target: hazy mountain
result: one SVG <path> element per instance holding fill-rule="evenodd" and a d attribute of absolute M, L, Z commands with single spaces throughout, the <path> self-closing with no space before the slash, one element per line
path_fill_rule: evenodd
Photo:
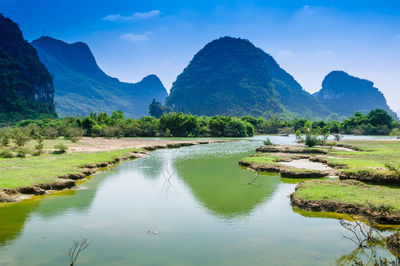
<path fill-rule="evenodd" d="M 95 59 L 87 44 L 80 42 L 70 44 L 48 37 L 42 37 L 32 42 L 32 44 L 37 50 L 41 60 L 46 66 L 54 77 L 56 110 L 61 116 L 70 115 L 86 115 L 92 112 L 111 112 L 115 110 L 121 110 L 129 117 L 139 117 L 144 115 L 148 115 L 148 107 L 153 99 L 163 102 L 167 96 L 166 90 L 157 76 L 153 75 L 148 76 L 138 83 L 125 83 L 109 76 L 102 71 L 97 64 Z"/>
<path fill-rule="evenodd" d="M 0 123 L 7 123 L 29 118 L 36 118 L 46 116 L 55 117 L 54 104 L 54 86 L 50 75 L 46 68 L 40 61 L 35 49 L 24 39 L 21 31 L 16 23 L 0 14 Z"/>
<path fill-rule="evenodd" d="M 374 86 L 373 82 L 352 76 L 342 71 L 333 71 L 326 76 L 323 81 L 321 90 L 313 95 L 332 112 L 342 116 L 349 116 L 353 114 L 357 111 L 364 113 L 368 113 L 370 110 L 378 108 L 386 110 L 391 115 L 397 118 L 396 114 L 390 108 L 387 104 L 384 95 L 376 88 Z"/>

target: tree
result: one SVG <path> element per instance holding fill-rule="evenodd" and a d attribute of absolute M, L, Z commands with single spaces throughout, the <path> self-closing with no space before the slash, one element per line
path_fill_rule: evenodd
<path fill-rule="evenodd" d="M 392 127 L 392 123 L 394 119 L 384 110 L 382 109 L 373 109 L 375 110 L 371 110 L 368 114 L 368 117 L 370 124 L 376 127 L 379 126 L 387 126 L 390 130 Z"/>
<path fill-rule="evenodd" d="M 150 116 L 157 117 L 155 118 L 160 118 L 163 114 L 162 104 L 154 99 L 153 99 L 152 103 L 149 106 L 149 112 Z"/>

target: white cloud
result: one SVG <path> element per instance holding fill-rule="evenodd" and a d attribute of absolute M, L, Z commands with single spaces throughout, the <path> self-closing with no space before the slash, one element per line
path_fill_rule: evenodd
<path fill-rule="evenodd" d="M 148 41 L 149 39 L 149 37 L 145 34 L 139 34 L 127 33 L 120 36 L 121 41 L 122 40 L 126 40 L 132 42 L 139 42 Z"/>
<path fill-rule="evenodd" d="M 139 20 L 148 19 L 156 17 L 159 17 L 161 14 L 160 10 L 152 10 L 148 12 L 136 12 L 129 16 L 123 16 L 119 14 L 115 14 L 107 15 L 107 16 L 103 18 L 103 20 L 108 21 L 130 21 Z"/>
<path fill-rule="evenodd" d="M 290 50 L 281 50 L 278 52 L 278 56 L 281 57 L 290 57 L 294 55 L 294 53 Z"/>

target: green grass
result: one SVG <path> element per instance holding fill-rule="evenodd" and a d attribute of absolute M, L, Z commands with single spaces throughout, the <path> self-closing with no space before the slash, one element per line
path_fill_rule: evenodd
<path fill-rule="evenodd" d="M 360 182 L 352 181 L 341 181 L 319 180 L 313 180 L 302 183 L 295 192 L 296 197 L 304 200 L 327 201 L 331 201 L 338 202 L 361 205 L 368 205 L 370 204 L 377 209 L 382 208 L 388 208 L 392 211 L 396 212 L 400 212 L 400 189 L 389 187 L 366 185 Z"/>
<path fill-rule="evenodd" d="M 243 159 L 244 161 L 257 164 L 269 164 L 278 165 L 277 160 L 282 159 L 282 156 L 278 156 L 269 154 L 266 154 L 262 156 L 247 157 Z"/>
<path fill-rule="evenodd" d="M 15 188 L 56 181 L 55 177 L 62 175 L 81 172 L 79 166 L 86 164 L 97 163 L 109 161 L 117 157 L 123 156 L 129 152 L 140 150 L 138 149 L 123 149 L 125 150 L 108 151 L 92 153 L 79 152 L 67 154 L 44 154 L 40 156 L 35 156 L 24 158 L 12 158 L 8 159 L 0 158 L 0 189 L 7 188 Z"/>
<path fill-rule="evenodd" d="M 392 140 L 377 140 L 373 141 L 369 140 L 367 141 L 341 141 L 340 143 L 349 145 L 363 149 L 360 151 L 347 151 L 325 148 L 318 148 L 329 153 L 325 155 L 318 155 L 322 158 L 326 159 L 331 165 L 345 165 L 347 169 L 342 169 L 338 171 L 352 172 L 365 171 L 365 170 L 385 174 L 393 174 L 387 167 L 386 164 L 390 164 L 400 168 L 400 141 Z M 272 153 L 266 153 L 261 156 L 244 158 L 243 160 L 251 163 L 262 164 L 277 164 L 277 160 L 289 158 L 293 157 L 294 155 L 283 155 L 278 156 Z M 300 154 L 303 155 L 317 156 L 315 154 Z"/>
<path fill-rule="evenodd" d="M 390 173 L 386 166 L 387 163 L 400 166 L 400 141 L 380 140 L 382 141 L 346 141 L 341 143 L 343 143 L 358 147 L 362 149 L 362 151 L 342 151 L 331 149 L 328 154 L 339 158 L 325 158 L 330 162 L 334 164 L 344 164 L 349 168 L 342 171 L 350 171 L 371 170 L 383 173 Z"/>

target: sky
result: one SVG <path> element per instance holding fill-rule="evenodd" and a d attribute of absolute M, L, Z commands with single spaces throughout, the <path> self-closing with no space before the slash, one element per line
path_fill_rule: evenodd
<path fill-rule="evenodd" d="M 47 35 L 70 43 L 80 41 L 87 43 L 91 49 L 99 65 L 107 74 L 126 82 L 137 82 L 147 75 L 156 74 L 161 80 L 168 91 L 176 79 L 197 52 L 209 42 L 219 37 L 228 36 L 245 38 L 274 57 L 280 65 L 298 81 L 306 91 L 312 93 L 319 90 L 324 76 L 334 70 L 343 70 L 354 76 L 370 80 L 383 92 L 391 108 L 400 111 L 400 0 L 363 1 L 355 0 L 287 0 L 219 1 L 215 0 L 187 1 L 159 1 L 151 0 L 143 1 L 121 0 L 106 1 L 98 0 L 0 0 L 0 12 L 18 23 L 26 39 L 31 41 L 43 35 Z"/>

